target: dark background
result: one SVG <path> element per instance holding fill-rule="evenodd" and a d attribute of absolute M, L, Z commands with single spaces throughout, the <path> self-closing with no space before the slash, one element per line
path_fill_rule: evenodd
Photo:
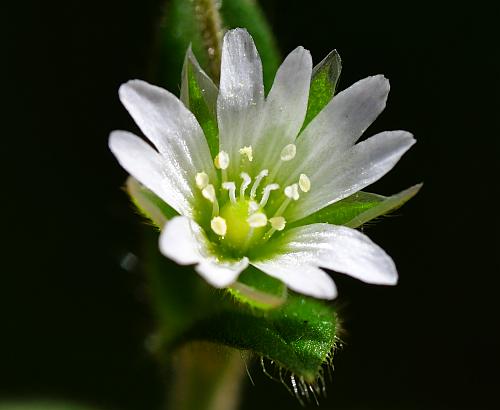
<path fill-rule="evenodd" d="M 384 73 L 391 81 L 392 89 L 387 110 L 368 132 L 402 128 L 414 132 L 418 142 L 391 173 L 369 190 L 389 195 L 424 180 L 423 192 L 393 216 L 365 231 L 396 260 L 401 278 L 396 288 L 370 286 L 335 274 L 341 297 L 336 301 L 344 319 L 346 347 L 336 356 L 334 379 L 322 409 L 498 409 L 500 350 L 498 310 L 499 269 L 498 212 L 498 118 L 499 66 L 495 10 L 484 8 L 478 1 L 461 10 L 456 4 L 327 2 L 275 1 L 262 1 L 284 55 L 300 44 L 311 50 L 315 63 L 336 47 L 344 62 L 340 90 L 366 75 Z M 99 405 L 104 409 L 160 409 L 164 394 L 163 375 L 144 347 L 153 326 L 140 269 L 125 271 L 119 264 L 128 251 L 138 255 L 141 224 L 120 188 L 126 176 L 106 147 L 109 131 L 135 128 L 117 98 L 118 85 L 131 78 L 149 79 L 153 41 L 161 13 L 161 1 L 93 0 L 46 4 L 39 2 L 19 3 L 3 15 L 5 34 L 2 92 L 7 114 L 3 120 L 2 252 L 0 363 L 0 398 L 60 398 Z M 257 366 L 251 370 L 256 386 L 247 385 L 244 408 L 300 408 L 282 386 L 267 379 Z"/>

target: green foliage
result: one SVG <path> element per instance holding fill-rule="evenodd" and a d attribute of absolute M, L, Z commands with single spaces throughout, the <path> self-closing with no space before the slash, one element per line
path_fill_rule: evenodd
<path fill-rule="evenodd" d="M 293 227 L 316 223 L 328 223 L 336 225 L 344 225 L 353 228 L 358 227 L 371 220 L 395 210 L 400 207 L 415 195 L 416 195 L 422 186 L 422 184 L 418 184 L 399 193 L 389 197 L 360 191 L 342 200 L 328 206 L 298 221 L 291 223 L 289 227 Z"/>
<path fill-rule="evenodd" d="M 216 26 L 207 17 L 206 13 L 200 13 L 199 7 L 205 3 L 216 3 L 204 0 L 171 0 L 165 9 L 165 17 L 162 22 L 159 35 L 159 63 L 155 68 L 155 73 L 160 84 L 174 92 L 179 88 L 178 74 L 181 70 L 185 53 L 190 45 L 201 66 L 217 82 L 218 73 L 213 73 L 211 62 L 212 54 L 208 53 L 208 45 L 219 44 L 221 36 L 217 37 Z M 222 18 L 221 22 L 222 30 L 239 27 L 245 27 L 253 37 L 263 62 L 265 89 L 269 89 L 280 61 L 280 57 L 271 31 L 256 1 L 252 0 L 224 0 L 219 11 Z"/>
<path fill-rule="evenodd" d="M 339 55 L 336 50 L 333 50 L 313 69 L 307 110 L 305 119 L 302 128 L 304 129 L 310 122 L 330 101 L 334 96 L 337 84 L 341 71 L 341 60 Z"/>

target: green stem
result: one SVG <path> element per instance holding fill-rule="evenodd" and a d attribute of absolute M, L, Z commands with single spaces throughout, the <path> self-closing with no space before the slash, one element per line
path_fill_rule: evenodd
<path fill-rule="evenodd" d="M 240 351 L 226 347 L 205 342 L 194 342 L 183 346 L 177 352 L 173 359 L 173 383 L 170 390 L 168 408 L 174 410 L 236 410 L 239 404 L 241 388 L 245 373 L 245 362 Z"/>
<path fill-rule="evenodd" d="M 196 0 L 195 10 L 197 19 L 200 25 L 204 44 L 208 54 L 209 64 L 209 70 L 214 81 L 218 84 L 220 76 L 221 51 L 222 43 L 222 24 L 218 6 L 217 4 L 217 0 Z"/>

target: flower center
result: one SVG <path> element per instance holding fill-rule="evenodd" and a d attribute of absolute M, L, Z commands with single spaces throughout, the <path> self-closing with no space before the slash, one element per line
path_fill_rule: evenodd
<path fill-rule="evenodd" d="M 283 230 L 286 225 L 286 219 L 282 216 L 289 204 L 300 199 L 300 192 L 307 193 L 311 187 L 311 182 L 305 174 L 301 174 L 298 181 L 281 189 L 280 185 L 272 182 L 283 162 L 294 160 L 296 153 L 296 148 L 294 144 L 289 144 L 281 150 L 280 160 L 273 168 L 270 173 L 268 169 L 263 169 L 252 178 L 247 172 L 241 172 L 239 181 L 227 181 L 227 171 L 230 161 L 229 155 L 224 151 L 220 151 L 214 160 L 215 167 L 221 171 L 222 182 L 220 190 L 216 189 L 205 172 L 201 172 L 196 175 L 195 181 L 204 198 L 212 203 L 212 216 L 210 228 L 219 238 L 221 245 L 230 250 L 239 254 L 244 254 L 249 248 L 266 241 L 277 231 Z M 245 146 L 239 150 L 242 160 L 253 162 L 254 153 L 251 146 Z M 271 195 L 275 195 L 274 202 L 279 204 L 281 199 L 281 205 L 268 218 L 266 207 Z"/>

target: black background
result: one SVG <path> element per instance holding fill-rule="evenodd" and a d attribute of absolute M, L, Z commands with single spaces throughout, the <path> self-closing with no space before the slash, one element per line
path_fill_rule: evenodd
<path fill-rule="evenodd" d="M 284 55 L 300 44 L 311 50 L 316 63 L 335 47 L 344 61 L 340 90 L 366 75 L 384 73 L 391 81 L 392 88 L 388 108 L 368 132 L 406 128 L 414 133 L 418 142 L 391 173 L 369 190 L 389 195 L 423 180 L 425 184 L 421 193 L 395 215 L 365 230 L 396 260 L 401 280 L 396 288 L 370 286 L 335 274 L 341 297 L 336 301 L 344 319 L 346 347 L 336 356 L 334 379 L 322 409 L 498 409 L 500 350 L 498 311 L 498 201 L 498 118 L 499 66 L 495 10 L 487 9 L 477 2 L 460 9 L 456 4 L 411 2 L 412 3 L 262 1 Z M 150 79 L 152 46 L 161 11 L 161 1 L 93 0 L 46 4 L 39 2 L 18 3 L 2 17 L 6 28 L 2 86 L 5 117 L 3 122 L 2 247 L 0 398 L 60 398 L 99 405 L 104 409 L 160 409 L 164 394 L 163 376 L 143 345 L 153 326 L 140 271 L 124 271 L 119 262 L 128 252 L 139 253 L 140 222 L 120 188 L 126 176 L 107 149 L 107 136 L 112 129 L 136 129 L 117 99 L 117 86 L 130 78 Z M 257 386 L 246 386 L 243 408 L 300 408 L 282 386 L 267 379 L 257 366 L 251 370 Z"/>

